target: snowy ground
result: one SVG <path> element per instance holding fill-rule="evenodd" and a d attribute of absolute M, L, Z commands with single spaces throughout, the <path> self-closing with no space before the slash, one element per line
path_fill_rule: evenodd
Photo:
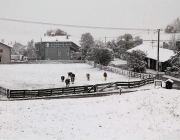
<path fill-rule="evenodd" d="M 128 77 L 121 75 L 115 74 L 111 72 L 107 72 L 108 76 L 106 81 L 104 81 L 103 75 L 104 71 L 98 69 L 91 66 L 87 64 L 15 64 L 13 65 L 1 65 L 0 70 L 0 86 L 10 89 L 35 89 L 54 88 L 65 87 L 65 83 L 61 81 L 61 76 L 65 76 L 67 79 L 67 72 L 71 72 L 75 73 L 75 83 L 70 85 L 71 86 L 88 85 L 102 83 L 106 82 L 127 81 L 129 80 Z M 90 75 L 90 81 L 87 81 L 86 76 L 87 73 L 91 74 Z M 135 80 L 140 80 L 136 78 L 131 78 L 130 81 Z"/>
<path fill-rule="evenodd" d="M 133 90 L 140 90 L 136 92 L 127 93 L 120 95 L 113 95 L 101 97 L 68 99 L 36 100 L 12 101 L 0 101 L 0 139 L 7 140 L 69 140 L 113 140 L 180 140 L 180 91 L 176 90 L 170 90 L 159 88 L 155 89 L 153 84 L 144 86 Z M 12 89 L 25 89 L 48 88 L 63 87 L 66 85 L 60 81 L 60 77 L 63 75 L 67 77 L 67 72 L 71 71 L 76 74 L 76 80 L 73 86 L 100 83 L 105 82 L 102 75 L 104 71 L 102 71 L 95 69 L 91 66 L 86 64 L 39 64 L 21 64 L 19 65 L 1 65 L 0 72 L 0 86 Z M 117 81 L 129 81 L 127 77 L 108 72 L 108 78 L 106 82 Z M 91 81 L 86 80 L 86 73 L 91 73 Z M 152 90 L 143 90 L 147 88 Z M 137 79 L 129 79 L 132 80 L 139 80 Z"/>
<path fill-rule="evenodd" d="M 169 90 L 158 88 L 160 89 L 154 89 L 123 94 L 121 95 L 114 95 L 102 97 L 71 99 L 38 100 L 20 101 L 0 101 L 0 139 L 5 140 L 45 140 L 101 140 L 166 140 L 180 140 L 180 92 L 176 90 Z"/>
<path fill-rule="evenodd" d="M 114 58 L 114 61 L 111 61 L 111 64 L 118 65 L 127 64 L 127 62 L 128 61 L 117 58 Z"/>

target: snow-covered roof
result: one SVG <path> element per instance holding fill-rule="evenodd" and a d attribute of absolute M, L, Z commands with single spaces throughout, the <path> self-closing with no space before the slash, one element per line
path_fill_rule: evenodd
<path fill-rule="evenodd" d="M 169 81 L 169 82 L 173 83 L 174 81 L 170 79 L 169 79 L 165 81 L 165 83 Z"/>
<path fill-rule="evenodd" d="M 0 42 L 2 44 L 7 46 L 11 48 L 13 48 L 13 46 L 8 44 L 4 42 L 5 43 Z"/>
<path fill-rule="evenodd" d="M 68 35 L 68 39 L 67 36 L 43 36 L 42 38 L 42 42 L 72 42 L 76 44 L 78 46 L 80 46 L 78 42 L 78 41 L 73 38 L 69 36 Z"/>
<path fill-rule="evenodd" d="M 132 52 L 134 50 L 139 50 L 143 51 L 148 55 L 145 57 L 150 58 L 156 60 L 157 60 L 157 47 L 154 47 L 142 44 L 143 45 L 140 45 L 131 49 L 127 50 L 127 52 Z M 174 56 L 175 55 L 173 51 L 168 49 L 159 48 L 159 62 L 164 62 L 170 59 L 172 57 L 170 56 Z"/>

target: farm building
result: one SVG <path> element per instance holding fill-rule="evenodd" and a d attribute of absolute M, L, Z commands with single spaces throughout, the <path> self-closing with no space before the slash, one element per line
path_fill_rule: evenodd
<path fill-rule="evenodd" d="M 45 36 L 43 37 L 42 37 L 40 42 L 35 43 L 35 46 L 39 59 L 44 60 L 68 60 L 72 59 L 72 55 L 74 51 L 75 52 L 79 50 L 79 46 L 68 36 Z"/>
<path fill-rule="evenodd" d="M 154 47 L 142 44 L 143 45 L 140 45 L 131 49 L 127 50 L 128 55 L 129 54 L 134 50 L 139 50 L 144 51 L 147 55 L 145 60 L 147 63 L 147 68 L 154 70 L 158 70 L 157 54 L 157 47 Z M 171 57 L 175 55 L 173 51 L 173 50 L 166 49 L 160 48 L 159 49 L 159 71 L 164 72 L 169 65 L 168 61 Z"/>
<path fill-rule="evenodd" d="M 11 50 L 13 46 L 0 42 L 0 63 L 7 63 L 11 61 Z"/>

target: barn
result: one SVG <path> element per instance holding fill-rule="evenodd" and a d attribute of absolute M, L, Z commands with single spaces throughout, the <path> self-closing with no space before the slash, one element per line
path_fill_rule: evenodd
<path fill-rule="evenodd" d="M 42 37 L 40 42 L 36 42 L 35 45 L 36 50 L 38 55 L 38 58 L 41 60 L 68 60 L 72 59 L 72 55 L 74 51 L 75 52 L 79 50 L 79 46 L 71 37 L 67 36 L 46 36 Z"/>
<path fill-rule="evenodd" d="M 13 46 L 9 45 L 5 43 L 0 42 L 0 63 L 7 63 L 11 61 L 11 50 Z"/>
<path fill-rule="evenodd" d="M 142 44 L 143 45 L 140 45 L 131 49 L 127 50 L 128 55 L 129 54 L 134 50 L 139 50 L 144 51 L 147 55 L 145 59 L 145 60 L 147 63 L 147 68 L 154 70 L 158 70 L 157 52 L 157 47 L 154 47 Z M 171 57 L 175 55 L 173 51 L 173 50 L 166 49 L 162 48 L 159 48 L 159 70 L 160 72 L 164 72 L 169 65 L 168 61 Z"/>

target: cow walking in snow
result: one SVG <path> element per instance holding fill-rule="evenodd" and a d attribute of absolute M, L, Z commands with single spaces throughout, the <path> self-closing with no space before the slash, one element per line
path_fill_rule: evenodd
<path fill-rule="evenodd" d="M 75 74 L 72 73 L 71 76 L 71 80 L 72 84 L 74 84 L 75 78 Z"/>
<path fill-rule="evenodd" d="M 70 79 L 66 79 L 65 81 L 66 85 L 66 87 L 69 87 L 70 83 Z"/>
<path fill-rule="evenodd" d="M 87 74 L 86 75 L 88 82 L 90 79 L 90 74 L 89 73 Z"/>
<path fill-rule="evenodd" d="M 72 74 L 72 72 L 68 72 L 68 78 L 70 78 Z"/>
<path fill-rule="evenodd" d="M 64 82 L 65 77 L 63 76 L 61 76 L 62 83 L 63 82 Z"/>

